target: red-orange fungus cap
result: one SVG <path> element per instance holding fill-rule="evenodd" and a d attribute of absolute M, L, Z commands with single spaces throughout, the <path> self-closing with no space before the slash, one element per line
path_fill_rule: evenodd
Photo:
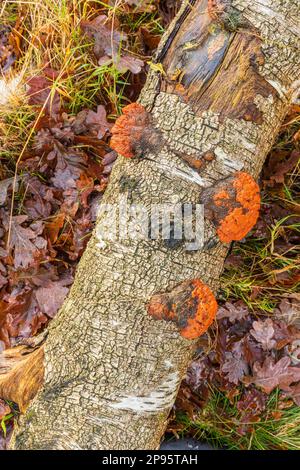
<path fill-rule="evenodd" d="M 185 281 L 174 288 L 171 292 L 154 295 L 150 300 L 148 307 L 148 313 L 154 318 L 160 320 L 174 321 L 178 325 L 181 335 L 185 338 L 191 340 L 195 339 L 205 333 L 214 320 L 217 312 L 217 303 L 214 295 L 208 286 L 199 279 L 192 279 L 194 280 Z"/>
<path fill-rule="evenodd" d="M 126 158 L 133 158 L 135 155 L 135 144 L 140 141 L 144 129 L 148 122 L 148 114 L 144 107 L 137 103 L 131 103 L 123 108 L 123 113 L 116 121 L 111 131 L 112 135 L 110 143 L 110 147 Z"/>
<path fill-rule="evenodd" d="M 224 218 L 221 219 L 217 228 L 217 233 L 220 240 L 225 243 L 240 240 L 246 236 L 256 223 L 259 215 L 260 205 L 260 197 L 259 186 L 252 177 L 252 176 L 244 172 L 239 172 L 234 175 L 232 182 L 232 184 L 234 191 L 234 199 L 227 198 L 229 195 L 224 196 L 224 189 L 214 195 L 214 200 L 215 204 L 227 209 L 227 213 Z"/>

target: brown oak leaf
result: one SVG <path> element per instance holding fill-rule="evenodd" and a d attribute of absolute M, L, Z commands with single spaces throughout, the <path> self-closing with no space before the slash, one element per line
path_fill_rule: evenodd
<path fill-rule="evenodd" d="M 64 280 L 54 282 L 48 281 L 47 285 L 38 288 L 35 293 L 36 298 L 39 306 L 42 312 L 46 314 L 48 317 L 53 318 L 61 306 L 69 290 L 66 286 Z M 71 283 L 67 281 L 67 285 Z"/>
<path fill-rule="evenodd" d="M 274 311 L 274 316 L 279 319 L 284 321 L 289 324 L 294 324 L 300 328 L 300 297 L 291 297 L 298 294 L 292 294 L 287 298 L 283 298 L 276 309 Z"/>
<path fill-rule="evenodd" d="M 106 65 L 106 66 L 112 63 L 114 64 L 116 68 L 120 73 L 124 73 L 129 70 L 134 74 L 138 74 L 141 70 L 144 64 L 142 60 L 132 56 L 127 55 L 121 56 L 119 54 L 119 56 L 111 58 L 104 56 L 103 58 L 99 59 L 98 63 L 101 67 L 101 65 Z"/>
<path fill-rule="evenodd" d="M 264 321 L 258 320 L 259 321 L 254 321 L 252 325 L 253 329 L 250 330 L 250 334 L 255 338 L 257 342 L 261 344 L 263 349 L 266 350 L 271 350 L 276 344 L 276 340 L 272 339 L 275 331 L 273 326 L 273 322 L 269 317 L 268 319 Z"/>
<path fill-rule="evenodd" d="M 264 174 L 264 184 L 268 186 L 274 186 L 274 184 L 283 183 L 285 178 L 285 175 L 291 171 L 295 166 L 299 160 L 300 152 L 294 149 L 290 154 L 290 155 L 286 152 L 282 151 L 278 151 L 272 152 L 269 161 L 268 165 L 265 166 Z"/>
<path fill-rule="evenodd" d="M 4 205 L 6 203 L 7 195 L 8 190 L 11 185 L 13 185 L 14 181 L 14 178 L 8 178 L 1 181 L 0 182 L 0 206 Z M 19 177 L 16 179 L 16 183 L 18 181 Z M 17 190 L 17 186 L 15 186 L 16 191 Z"/>
<path fill-rule="evenodd" d="M 34 105 L 38 105 L 45 106 L 45 112 L 50 115 L 55 116 L 59 114 L 60 108 L 60 96 L 56 90 L 52 91 L 53 77 L 50 79 L 44 75 L 40 75 L 29 79 L 28 84 L 29 88 L 27 93 L 29 97 L 29 104 Z"/>
<path fill-rule="evenodd" d="M 14 292 L 6 295 L 4 297 L 0 302 L 0 339 L 4 342 L 7 347 L 15 345 L 19 338 L 27 338 L 36 334 L 43 324 L 47 322 L 47 317 L 41 312 L 36 300 L 30 288 L 24 288 L 23 290 Z"/>
<path fill-rule="evenodd" d="M 243 353 L 243 339 L 242 341 L 236 342 L 232 348 L 232 351 L 225 352 L 225 362 L 221 367 L 221 371 L 227 374 L 228 381 L 237 385 L 239 381 L 243 378 L 245 374 L 249 373 L 248 365 L 244 358 Z"/>
<path fill-rule="evenodd" d="M 106 118 L 106 111 L 103 105 L 98 105 L 97 108 L 97 112 L 95 112 L 91 110 L 88 111 L 85 121 L 87 127 L 93 134 L 97 135 L 97 138 L 100 139 L 104 136 L 107 131 L 109 131 L 112 126 L 113 125 L 109 123 Z"/>
<path fill-rule="evenodd" d="M 248 366 L 246 362 L 239 356 L 235 354 L 230 353 L 226 353 L 226 358 L 225 362 L 221 368 L 222 372 L 226 374 L 229 381 L 237 385 L 240 379 L 247 373 L 248 373 Z"/>
<path fill-rule="evenodd" d="M 224 306 L 218 309 L 217 317 L 217 321 L 224 318 L 228 318 L 231 323 L 235 323 L 237 321 L 244 319 L 248 316 L 249 312 L 248 307 L 242 302 L 235 302 L 237 303 L 226 302 Z"/>
<path fill-rule="evenodd" d="M 291 398 L 292 398 L 296 405 L 300 406 L 300 383 L 298 383 L 298 384 L 290 386 L 290 391 L 285 393 L 287 394 L 286 395 Z"/>
<path fill-rule="evenodd" d="M 237 405 L 237 409 L 244 414 L 246 411 L 248 416 L 250 414 L 252 415 L 256 415 L 260 413 L 264 410 L 266 405 L 267 399 L 267 395 L 252 386 L 250 389 L 245 389 L 240 400 L 238 401 Z"/>
<path fill-rule="evenodd" d="M 126 34 L 117 30 L 112 24 L 106 15 L 99 15 L 91 21 L 85 21 L 81 22 L 81 27 L 87 36 L 94 39 L 94 53 L 97 59 L 101 59 L 104 56 L 114 57 L 119 55 L 120 46 L 121 42 L 128 40 Z"/>
<path fill-rule="evenodd" d="M 289 390 L 289 387 L 292 383 L 300 380 L 300 368 L 294 367 L 290 367 L 290 357 L 284 357 L 275 363 L 274 359 L 272 357 L 268 356 L 262 365 L 255 363 L 253 367 L 253 377 L 248 377 L 244 379 L 245 383 L 253 383 L 264 391 L 269 394 L 274 388 L 278 387 L 284 390 Z"/>
<path fill-rule="evenodd" d="M 39 255 L 40 251 L 46 247 L 46 240 L 39 236 L 38 235 L 40 230 L 37 231 L 32 229 L 33 225 L 31 227 L 22 227 L 22 225 L 29 217 L 25 215 L 21 215 L 19 216 L 13 216 L 11 219 L 11 233 L 10 246 L 14 251 L 14 264 L 15 268 L 21 267 L 25 268 L 32 264 L 35 260 L 35 258 Z"/>

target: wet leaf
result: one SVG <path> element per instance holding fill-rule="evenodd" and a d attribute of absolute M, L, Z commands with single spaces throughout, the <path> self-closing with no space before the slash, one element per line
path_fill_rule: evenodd
<path fill-rule="evenodd" d="M 31 177 L 26 180 L 26 187 L 28 196 L 30 195 L 31 197 L 27 199 L 24 203 L 25 208 L 28 215 L 32 220 L 36 220 L 41 218 L 45 219 L 45 218 L 49 217 L 52 211 L 52 204 L 50 203 L 54 201 L 53 191 L 50 187 L 43 184 L 41 182 L 37 177 Z"/>
<path fill-rule="evenodd" d="M 232 352 L 226 352 L 225 357 L 225 361 L 221 367 L 221 371 L 225 374 L 229 382 L 233 383 L 237 385 L 239 382 L 249 371 L 248 365 L 243 356 L 242 345 L 239 341 L 234 347 Z"/>
<path fill-rule="evenodd" d="M 244 390 L 242 396 L 237 404 L 237 409 L 244 414 L 247 413 L 247 416 L 251 415 L 255 416 L 261 413 L 265 409 L 268 398 L 266 394 L 260 391 L 253 387 L 249 389 Z"/>
<path fill-rule="evenodd" d="M 253 377 L 245 379 L 245 383 L 254 383 L 264 391 L 269 394 L 274 388 L 278 387 L 284 390 L 288 389 L 292 383 L 300 380 L 300 368 L 290 367 L 290 358 L 284 357 L 275 363 L 275 360 L 270 356 L 265 359 L 263 366 L 255 362 L 253 369 Z"/>
<path fill-rule="evenodd" d="M 239 421 L 240 423 L 238 430 L 239 434 L 244 435 L 252 431 L 251 423 L 258 422 L 261 420 L 262 412 L 265 411 L 268 397 L 267 395 L 254 387 L 252 387 L 243 391 L 242 395 L 237 403 L 237 408 L 240 413 Z"/>
<path fill-rule="evenodd" d="M 36 290 L 35 295 L 39 306 L 42 312 L 48 316 L 48 317 L 53 318 L 59 309 L 62 305 L 65 298 L 69 290 L 66 286 L 66 281 L 61 280 L 56 282 L 49 281 L 46 286 L 40 287 Z M 70 281 L 67 281 L 67 284 L 70 284 Z"/>
<path fill-rule="evenodd" d="M 297 384 L 292 386 L 290 386 L 290 391 L 286 393 L 287 396 L 293 399 L 294 403 L 299 406 L 300 406 L 300 383 Z"/>
<path fill-rule="evenodd" d="M 45 226 L 46 232 L 50 239 L 53 244 L 56 242 L 60 231 L 64 225 L 66 214 L 62 212 L 61 212 L 57 214 L 48 222 L 47 222 Z"/>
<path fill-rule="evenodd" d="M 145 63 L 141 60 L 135 57 L 127 55 L 119 57 L 119 60 L 115 61 L 115 65 L 117 69 L 120 73 L 124 73 L 128 71 L 128 69 L 131 73 L 136 74 L 140 73 L 144 64 Z"/>
<path fill-rule="evenodd" d="M 151 33 L 147 28 L 143 27 L 140 28 L 140 32 L 142 39 L 143 43 L 147 47 L 145 48 L 151 52 L 156 49 L 160 41 L 160 35 L 156 35 Z"/>
<path fill-rule="evenodd" d="M 190 387 L 184 382 L 183 382 L 176 399 L 175 407 L 177 407 L 182 410 L 185 411 L 189 418 L 192 420 L 196 419 L 197 414 L 202 407 L 203 407 L 204 401 L 200 399 L 198 395 L 192 391 Z"/>
<path fill-rule="evenodd" d="M 7 195 L 8 190 L 10 186 L 12 186 L 14 182 L 14 178 L 9 178 L 1 181 L 0 182 L 0 206 L 4 205 L 6 203 Z M 17 190 L 17 184 L 15 189 Z M 18 179 L 18 177 L 16 181 L 17 183 Z"/>
<path fill-rule="evenodd" d="M 292 295 L 288 298 L 283 298 L 280 302 L 278 306 L 274 311 L 274 316 L 279 319 L 284 321 L 288 324 L 293 324 L 300 327 L 300 298 L 294 297 Z"/>
<path fill-rule="evenodd" d="M 53 81 L 44 75 L 40 75 L 32 78 L 28 82 L 29 88 L 27 92 L 29 99 L 29 104 L 33 105 L 37 105 L 44 106 L 45 112 L 51 116 L 55 116 L 59 113 L 60 109 L 60 97 L 57 91 L 53 87 Z"/>
<path fill-rule="evenodd" d="M 30 288 L 25 288 L 4 296 L 4 300 L 0 301 L 1 310 L 0 325 L 0 339 L 5 343 L 7 347 L 15 345 L 18 339 L 23 338 L 27 338 L 36 334 L 40 330 L 41 326 L 48 321 L 47 317 L 41 312 Z"/>
<path fill-rule="evenodd" d="M 26 268 L 30 265 L 34 263 L 36 258 L 40 255 L 40 251 L 46 247 L 46 241 L 41 237 L 37 236 L 37 232 L 33 230 L 29 227 L 23 227 L 22 224 L 29 218 L 23 214 L 19 216 L 13 216 L 10 223 L 11 225 L 11 233 L 10 246 L 14 252 L 14 266 L 17 268 L 21 267 Z"/>
<path fill-rule="evenodd" d="M 300 152 L 294 149 L 290 154 L 290 155 L 283 151 L 274 151 L 271 155 L 269 159 L 268 165 L 265 166 L 264 171 L 264 184 L 268 186 L 273 186 L 278 183 L 283 184 L 285 179 L 286 174 L 290 172 L 295 166 L 298 162 L 300 157 Z"/>
<path fill-rule="evenodd" d="M 273 321 L 270 319 L 268 319 L 264 321 L 258 320 L 259 321 L 254 321 L 252 325 L 253 327 L 254 328 L 250 330 L 251 335 L 255 338 L 257 342 L 261 344 L 263 349 L 266 350 L 270 350 L 276 345 L 276 341 L 273 338 L 275 331 L 273 325 Z"/>
<path fill-rule="evenodd" d="M 127 41 L 127 37 L 125 33 L 122 33 L 116 30 L 115 23 L 113 26 L 112 24 L 106 15 L 99 15 L 91 21 L 83 21 L 81 24 L 82 29 L 89 37 L 94 39 L 94 51 L 96 58 L 100 59 L 105 56 L 110 57 L 117 57 L 119 54 L 120 46 L 121 42 Z"/>
<path fill-rule="evenodd" d="M 300 330 L 293 325 L 287 325 L 285 322 L 281 321 L 275 321 L 273 322 L 274 332 L 274 339 L 276 342 L 276 349 L 280 350 L 289 344 L 300 338 Z"/>
<path fill-rule="evenodd" d="M 231 323 L 244 319 L 248 316 L 249 312 L 247 306 L 242 302 L 239 301 L 235 303 L 227 302 L 226 302 L 224 306 L 218 309 L 217 318 L 219 320 L 224 318 L 228 318 Z"/>
<path fill-rule="evenodd" d="M 266 355 L 259 344 L 255 342 L 250 334 L 248 334 L 244 337 L 243 346 L 243 352 L 245 359 L 249 364 L 251 366 L 256 362 L 262 362 Z"/>
<path fill-rule="evenodd" d="M 108 123 L 107 119 L 106 118 L 106 111 L 103 105 L 98 105 L 97 108 L 97 112 L 90 110 L 88 112 L 85 119 L 85 122 L 87 129 L 91 131 L 91 133 L 96 135 L 98 139 L 100 139 L 104 136 L 107 131 L 109 131 L 112 126 L 112 124 Z"/>

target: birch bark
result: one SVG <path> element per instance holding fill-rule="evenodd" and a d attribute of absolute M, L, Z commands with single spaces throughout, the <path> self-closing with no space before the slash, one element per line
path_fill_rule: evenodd
<path fill-rule="evenodd" d="M 168 415 L 197 343 L 183 338 L 174 323 L 155 320 L 148 315 L 146 305 L 154 293 L 167 291 L 186 279 L 200 278 L 216 292 L 228 245 L 218 242 L 201 250 L 186 251 L 183 245 L 170 249 L 161 241 L 142 240 L 104 241 L 97 234 L 103 222 L 100 215 L 95 231 L 79 264 L 74 284 L 60 312 L 51 324 L 44 348 L 44 382 L 15 431 L 11 448 L 20 449 L 157 449 L 166 426 Z M 212 186 L 219 180 L 242 169 L 258 179 L 262 165 L 288 109 L 300 77 L 299 68 L 300 4 L 298 0 L 191 0 L 185 3 L 163 38 L 139 101 L 151 114 L 154 125 L 163 135 L 164 145 L 155 152 L 146 151 L 146 158 L 129 160 L 119 157 L 103 200 L 105 204 L 118 204 L 120 196 L 125 197 L 120 181 L 124 175 L 138 182 L 136 188 L 125 195 L 131 203 L 142 204 L 148 208 L 153 204 L 198 203 L 203 189 Z M 197 171 L 188 164 L 186 158 L 202 160 L 207 152 L 213 153 L 213 160 L 207 162 Z M 204 231 L 205 242 L 215 236 L 215 227 L 206 219 Z"/>

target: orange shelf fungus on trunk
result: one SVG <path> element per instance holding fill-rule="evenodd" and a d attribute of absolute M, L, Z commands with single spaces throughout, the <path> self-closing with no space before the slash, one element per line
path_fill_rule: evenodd
<path fill-rule="evenodd" d="M 185 338 L 191 340 L 195 339 L 205 333 L 214 320 L 217 312 L 217 302 L 210 288 L 199 279 L 184 281 L 169 292 L 155 295 L 151 297 L 147 309 L 149 314 L 154 318 L 158 320 L 174 321 L 179 328 L 181 335 Z"/>
<path fill-rule="evenodd" d="M 136 151 L 142 138 L 143 132 L 145 128 L 149 123 L 149 115 L 143 106 L 137 103 L 131 103 L 123 108 L 123 113 L 116 121 L 111 131 L 112 135 L 110 147 L 126 158 L 132 158 L 136 155 Z"/>
<path fill-rule="evenodd" d="M 217 234 L 221 242 L 226 243 L 240 240 L 246 236 L 256 223 L 259 215 L 260 205 L 260 196 L 259 187 L 250 174 L 243 172 L 237 172 L 236 174 L 218 183 L 213 189 L 205 190 L 201 200 L 205 205 L 205 211 L 212 220 L 216 227 Z"/>

